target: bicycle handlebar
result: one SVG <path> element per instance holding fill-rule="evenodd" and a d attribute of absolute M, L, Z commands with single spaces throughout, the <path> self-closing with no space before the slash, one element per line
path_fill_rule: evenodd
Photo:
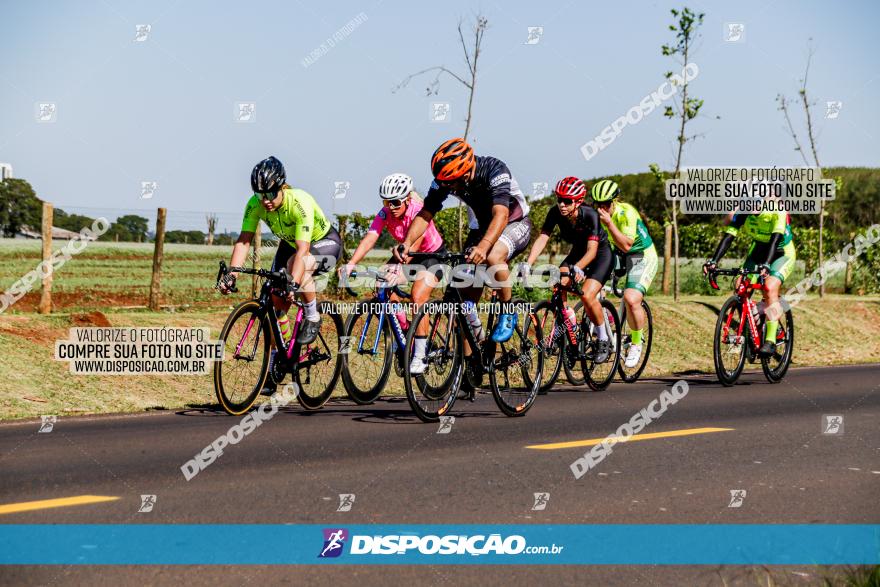
<path fill-rule="evenodd" d="M 746 276 L 755 273 L 755 271 L 742 268 L 726 269 L 716 269 L 711 270 L 707 273 L 707 277 L 712 288 L 716 290 L 720 289 L 716 280 L 716 276 L 722 276 L 727 275 L 736 277 L 741 276 Z M 758 284 L 762 286 L 764 285 L 764 276 L 759 274 L 758 280 Z"/>
<path fill-rule="evenodd" d="M 373 278 L 380 283 L 387 284 L 389 280 L 386 272 L 380 272 L 372 269 L 368 269 L 359 273 L 362 275 Z M 359 295 L 352 289 L 349 284 L 349 278 L 357 278 L 359 274 L 357 271 L 353 271 L 346 276 L 340 278 L 340 282 L 348 294 L 354 297 Z M 390 286 L 391 291 L 401 297 L 407 298 L 411 297 L 410 294 L 400 289 L 398 285 L 396 284 Z M 380 287 L 390 287 L 386 285 L 380 285 Z"/>
<path fill-rule="evenodd" d="M 217 283 L 223 277 L 232 273 L 236 273 L 256 275 L 276 284 L 278 288 L 282 290 L 286 293 L 296 293 L 298 286 L 293 281 L 289 273 L 283 268 L 279 271 L 274 272 L 261 269 L 253 269 L 245 267 L 228 267 L 225 262 L 221 260 L 217 278 Z M 233 286 L 229 291 L 238 292 L 237 288 Z"/>

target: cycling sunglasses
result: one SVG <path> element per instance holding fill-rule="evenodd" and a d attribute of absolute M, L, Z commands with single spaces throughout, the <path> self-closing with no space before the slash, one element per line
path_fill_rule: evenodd
<path fill-rule="evenodd" d="M 257 192 L 260 197 L 263 201 L 271 201 L 275 199 L 277 195 L 277 191 L 274 191 L 270 192 Z"/>
<path fill-rule="evenodd" d="M 397 209 L 405 204 L 405 199 L 395 199 L 393 200 L 386 200 L 386 205 L 391 209 Z"/>
<path fill-rule="evenodd" d="M 569 198 L 556 197 L 557 204 L 561 206 L 563 205 L 567 206 L 572 205 L 579 204 L 583 201 Z"/>

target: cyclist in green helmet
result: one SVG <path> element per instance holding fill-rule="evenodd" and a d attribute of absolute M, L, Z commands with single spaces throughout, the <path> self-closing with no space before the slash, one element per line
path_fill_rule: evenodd
<path fill-rule="evenodd" d="M 759 312 L 766 312 L 766 333 L 758 354 L 770 357 L 775 351 L 779 320 L 782 311 L 780 307 L 779 300 L 781 286 L 794 268 L 796 256 L 789 216 L 785 211 L 763 211 L 759 213 L 735 213 L 727 219 L 728 224 L 714 254 L 703 266 L 704 275 L 713 270 L 729 248 L 737 234 L 741 232 L 753 240 L 742 268 L 753 270 L 765 278 L 763 296 L 764 307 L 758 306 Z"/>
<path fill-rule="evenodd" d="M 630 330 L 632 343 L 624 360 L 625 367 L 631 368 L 638 364 L 642 351 L 642 337 L 647 318 L 641 303 L 656 273 L 659 264 L 657 252 L 650 235 L 638 211 L 631 205 L 618 200 L 620 189 L 617 183 L 611 180 L 606 179 L 596 182 L 592 187 L 590 193 L 594 206 L 614 248 L 624 260 L 626 269 L 626 282 L 623 298 L 627 306 L 627 320 Z"/>

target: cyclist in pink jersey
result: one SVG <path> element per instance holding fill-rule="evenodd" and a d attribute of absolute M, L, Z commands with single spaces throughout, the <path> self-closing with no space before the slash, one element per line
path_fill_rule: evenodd
<path fill-rule="evenodd" d="M 422 209 L 423 203 L 413 196 L 413 182 L 410 176 L 400 173 L 395 173 L 386 177 L 380 186 L 380 196 L 383 201 L 383 207 L 375 217 L 366 235 L 354 252 L 346 265 L 340 268 L 340 276 L 347 276 L 375 245 L 384 229 L 398 242 L 404 242 L 412 221 Z M 438 258 L 428 258 L 419 263 L 425 268 L 418 272 L 412 286 L 411 295 L 416 308 L 428 301 L 432 288 L 437 286 L 443 265 Z M 411 374 L 423 374 L 427 368 L 424 361 L 429 323 L 426 319 L 420 322 L 414 341 L 414 352 L 410 367 Z M 423 236 L 417 240 L 411 250 L 420 253 L 436 253 L 440 255 L 447 253 L 441 236 L 432 221 L 428 226 Z M 398 265 L 398 261 L 392 256 L 385 266 Z"/>

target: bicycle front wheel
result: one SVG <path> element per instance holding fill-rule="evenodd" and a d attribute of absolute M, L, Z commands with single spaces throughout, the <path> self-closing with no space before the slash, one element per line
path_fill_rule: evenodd
<path fill-rule="evenodd" d="M 720 311 L 716 323 L 713 344 L 713 355 L 716 373 L 719 380 L 724 386 L 731 386 L 736 382 L 743 370 L 745 364 L 747 340 L 750 335 L 747 319 L 742 315 L 742 303 L 738 297 L 732 296 L 725 302 Z"/>
<path fill-rule="evenodd" d="M 611 347 L 608 359 L 602 363 L 596 362 L 592 357 L 594 353 L 587 353 L 585 374 L 587 383 L 593 391 L 601 391 L 607 388 L 617 371 L 620 357 L 620 322 L 614 305 L 606 299 L 601 299 L 601 305 L 609 342 Z M 582 325 L 592 327 L 589 319 L 585 317 Z M 594 342 L 597 337 L 593 337 Z"/>
<path fill-rule="evenodd" d="M 269 330 L 266 318 L 257 300 L 248 300 L 235 307 L 227 319 L 220 333 L 220 340 L 224 347 L 223 360 L 214 362 L 213 375 L 215 393 L 222 410 L 231 415 L 241 415 L 253 406 L 267 378 L 270 347 Z"/>
<path fill-rule="evenodd" d="M 542 336 L 535 313 L 531 311 L 518 312 L 517 325 L 510 340 L 504 343 L 495 343 L 493 362 L 489 370 L 489 376 L 492 393 L 498 407 L 506 415 L 512 417 L 525 415 L 534 402 L 541 385 L 543 354 L 541 350 Z M 516 299 L 513 303 L 518 307 L 525 307 L 526 303 Z"/>
<path fill-rule="evenodd" d="M 376 314 L 368 312 L 359 313 L 355 312 L 350 315 L 345 324 L 343 350 L 341 354 L 343 383 L 347 393 L 354 402 L 360 405 L 371 404 L 377 399 L 383 390 L 390 375 L 392 359 L 391 344 L 392 337 L 387 327 L 388 315 Z M 366 308 L 374 300 L 366 300 L 360 304 Z"/>
<path fill-rule="evenodd" d="M 642 350 L 638 362 L 632 367 L 626 367 L 625 361 L 632 343 L 630 329 L 627 320 L 627 306 L 623 304 L 620 319 L 621 341 L 621 356 L 618 369 L 621 379 L 627 383 L 632 383 L 638 380 L 645 368 L 650 354 L 653 336 L 653 318 L 647 302 L 643 299 L 641 304 L 646 316 L 646 322 L 642 329 Z"/>
<path fill-rule="evenodd" d="M 543 357 L 542 361 L 541 382 L 539 393 L 544 394 L 554 385 L 558 378 L 562 364 L 563 337 L 565 333 L 556 313 L 549 300 L 543 300 L 536 305 L 535 309 L 536 325 L 542 341 L 540 347 Z"/>
<path fill-rule="evenodd" d="M 440 313 L 441 306 L 436 303 L 430 303 L 423 306 L 421 310 L 414 316 L 407 335 L 407 351 L 404 355 L 404 382 L 408 401 L 413 411 L 419 419 L 425 422 L 436 422 L 443 415 L 448 413 L 451 409 L 462 381 L 463 369 L 461 326 L 454 311 Z M 424 361 L 427 367 L 423 374 L 414 375 L 410 373 L 411 363 L 415 337 L 420 325 L 428 322 Z"/>
<path fill-rule="evenodd" d="M 781 381 L 791 364 L 794 344 L 794 325 L 793 316 L 790 308 L 780 317 L 775 341 L 773 341 L 776 347 L 773 355 L 768 357 L 762 357 L 761 360 L 762 369 L 767 380 L 772 383 L 777 383 Z"/>
<path fill-rule="evenodd" d="M 318 409 L 324 405 L 332 394 L 339 377 L 341 369 L 340 353 L 343 328 L 340 316 L 332 311 L 332 305 L 328 302 L 321 302 L 318 307 L 322 317 L 321 326 L 317 337 L 312 343 L 305 345 L 296 345 L 293 351 L 293 356 L 298 358 L 295 370 L 295 377 L 300 389 L 297 398 L 302 407 L 310 410 Z"/>

